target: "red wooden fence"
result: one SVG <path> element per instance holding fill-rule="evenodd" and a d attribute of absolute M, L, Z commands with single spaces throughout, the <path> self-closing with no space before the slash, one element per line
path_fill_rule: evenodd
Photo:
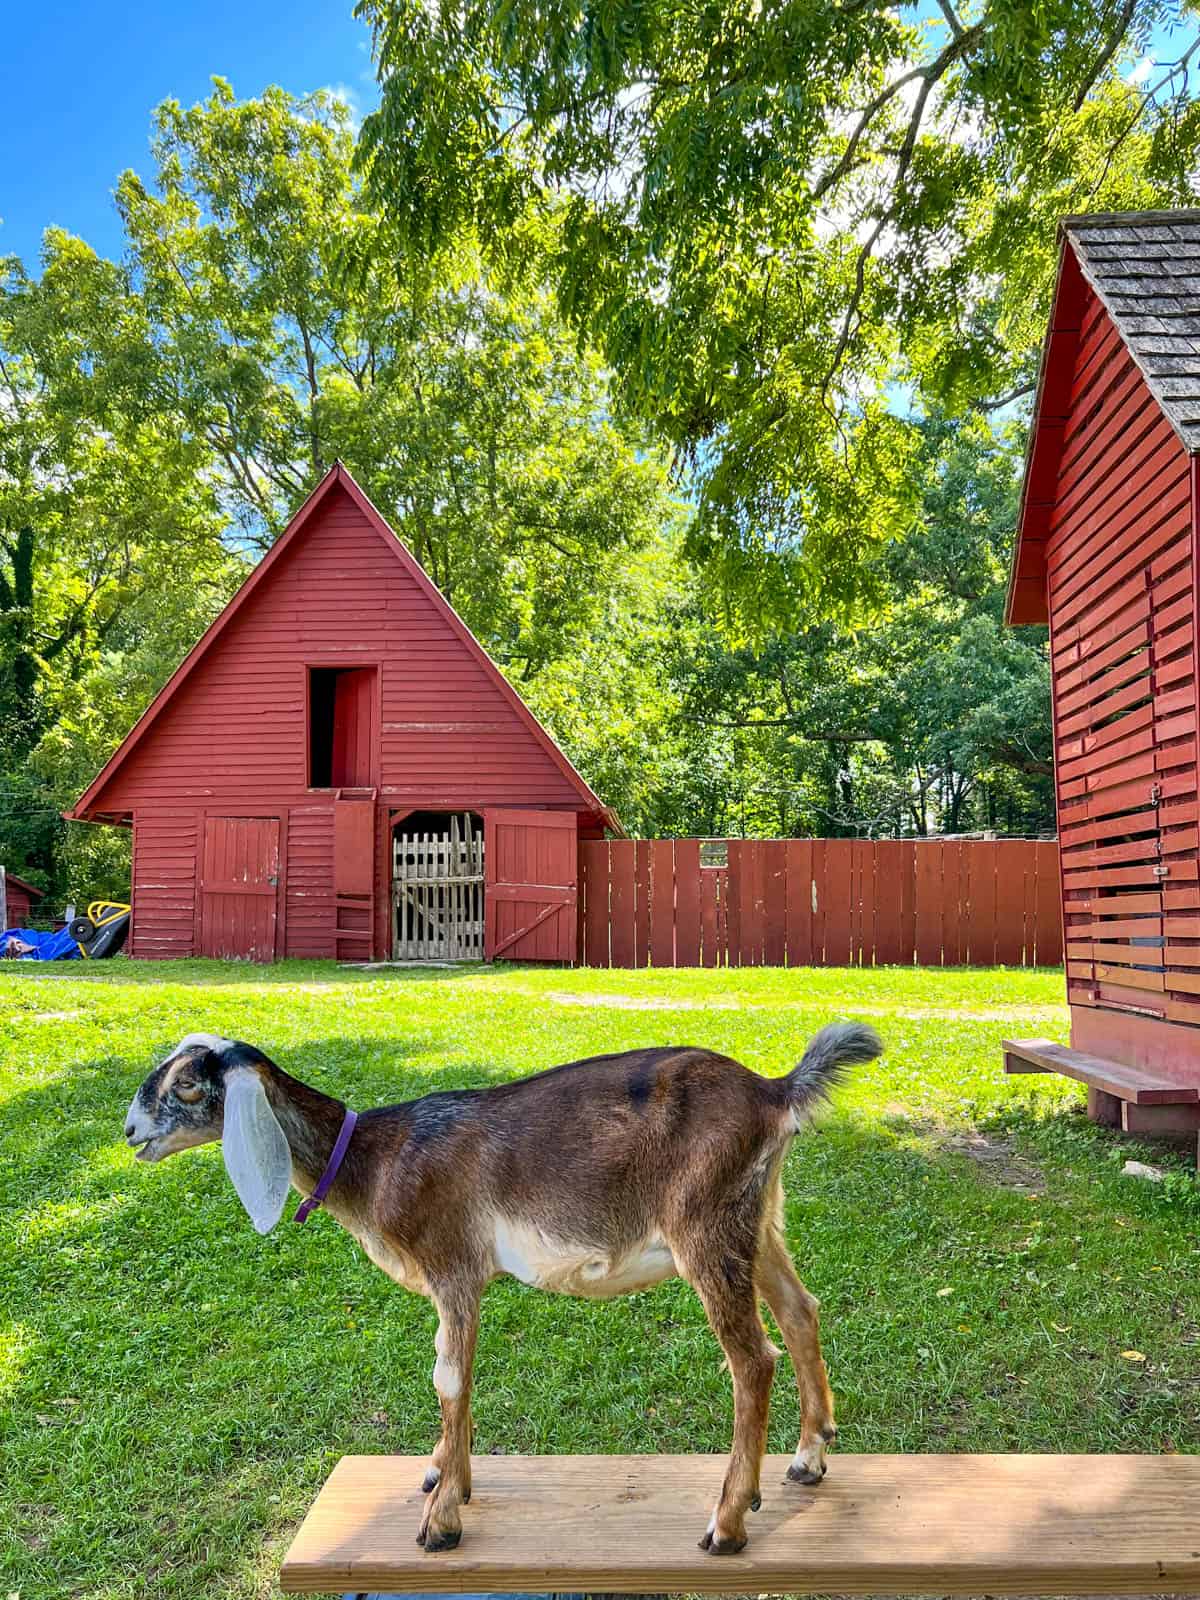
<path fill-rule="evenodd" d="M 1062 931 L 1057 842 L 1047 841 L 789 839 L 728 841 L 728 866 L 702 866 L 698 839 L 585 841 L 580 844 L 579 960 L 589 966 L 926 965 L 1054 965 L 1062 961 Z"/>

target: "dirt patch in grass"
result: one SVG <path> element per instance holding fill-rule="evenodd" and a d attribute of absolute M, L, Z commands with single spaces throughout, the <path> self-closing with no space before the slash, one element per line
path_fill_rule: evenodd
<path fill-rule="evenodd" d="M 987 1182 L 1022 1193 L 1041 1194 L 1046 1192 L 1046 1181 L 1043 1173 L 1035 1164 L 1019 1154 L 1010 1140 L 997 1133 L 985 1133 L 976 1128 L 952 1129 L 937 1121 L 914 1115 L 905 1105 L 894 1102 L 883 1108 L 883 1120 L 898 1131 L 918 1138 L 932 1151 L 948 1151 L 973 1163 Z"/>
<path fill-rule="evenodd" d="M 1044 1193 L 1046 1189 L 1045 1177 L 1034 1164 L 1018 1154 L 1009 1141 L 997 1135 L 986 1135 L 977 1131 L 949 1134 L 941 1140 L 942 1147 L 964 1156 L 976 1164 L 987 1180 L 1000 1186 L 1024 1193 Z"/>

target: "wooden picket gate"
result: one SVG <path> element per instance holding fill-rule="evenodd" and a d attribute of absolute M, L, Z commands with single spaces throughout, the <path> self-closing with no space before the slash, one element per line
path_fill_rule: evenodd
<path fill-rule="evenodd" d="M 1025 840 L 861 840 L 839 839 L 729 840 L 726 866 L 702 865 L 700 839 L 583 841 L 580 846 L 579 961 L 589 966 L 926 965 L 1055 965 L 1062 961 L 1062 925 L 1057 842 Z"/>
<path fill-rule="evenodd" d="M 394 960 L 482 960 L 484 951 L 484 839 L 467 814 L 450 816 L 445 833 L 397 831 L 393 843 L 392 918 L 393 932 L 392 952 Z"/>

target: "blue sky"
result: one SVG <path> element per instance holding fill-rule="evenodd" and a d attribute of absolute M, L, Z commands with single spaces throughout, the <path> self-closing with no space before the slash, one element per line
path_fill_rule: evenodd
<path fill-rule="evenodd" d="M 0 146 L 0 255 L 17 254 L 36 272 L 42 230 L 53 223 L 81 236 L 104 255 L 119 256 L 123 239 L 110 194 L 118 175 L 130 166 L 148 176 L 150 119 L 154 106 L 169 96 L 190 104 L 206 95 L 213 74 L 228 77 L 239 97 L 250 97 L 274 82 L 297 94 L 320 87 L 338 89 L 360 113 L 376 100 L 366 27 L 351 16 L 353 0 L 164 0 L 156 5 L 144 0 L 34 0 L 13 10 L 5 29 L 0 81 L 6 115 Z M 1142 71 L 1179 54 L 1179 33 L 1159 28 Z M 937 15 L 933 0 L 921 0 L 917 14 Z"/>
<path fill-rule="evenodd" d="M 35 271 L 43 228 L 54 223 L 82 236 L 104 255 L 119 255 L 123 240 L 110 193 L 120 172 L 130 167 L 148 176 L 151 111 L 165 97 L 192 103 L 206 95 L 213 74 L 228 77 L 239 97 L 249 97 L 273 82 L 297 93 L 327 86 L 346 93 L 360 111 L 375 102 L 366 26 L 352 18 L 352 0 L 169 0 L 156 5 L 142 0 L 36 0 L 10 10 L 0 67 L 5 116 L 0 148 L 0 255 L 17 254 Z"/>

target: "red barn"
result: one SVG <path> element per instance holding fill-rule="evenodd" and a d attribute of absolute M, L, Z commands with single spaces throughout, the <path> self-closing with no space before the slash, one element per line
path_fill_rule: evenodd
<path fill-rule="evenodd" d="M 335 957 L 343 959 L 575 959 L 577 840 L 617 824 L 340 463 L 323 478 L 271 550 L 162 689 L 69 815 L 74 819 L 133 827 L 132 954 L 138 957 Z"/>
<path fill-rule="evenodd" d="M 9 927 L 19 927 L 27 924 L 34 910 L 34 902 L 43 898 L 43 891 L 10 873 L 5 873 L 5 881 L 7 912 L 5 925 Z"/>
<path fill-rule="evenodd" d="M 1035 1042 L 1006 1045 L 1009 1070 L 1057 1070 L 1089 1082 L 1091 1115 L 1135 1133 L 1200 1128 L 1200 859 L 1197 836 L 1197 541 L 1200 525 L 1200 211 L 1087 216 L 1061 226 L 1058 278 L 1042 364 L 1006 616 L 1014 624 L 1049 623 L 1057 803 L 1072 1049 Z"/>

